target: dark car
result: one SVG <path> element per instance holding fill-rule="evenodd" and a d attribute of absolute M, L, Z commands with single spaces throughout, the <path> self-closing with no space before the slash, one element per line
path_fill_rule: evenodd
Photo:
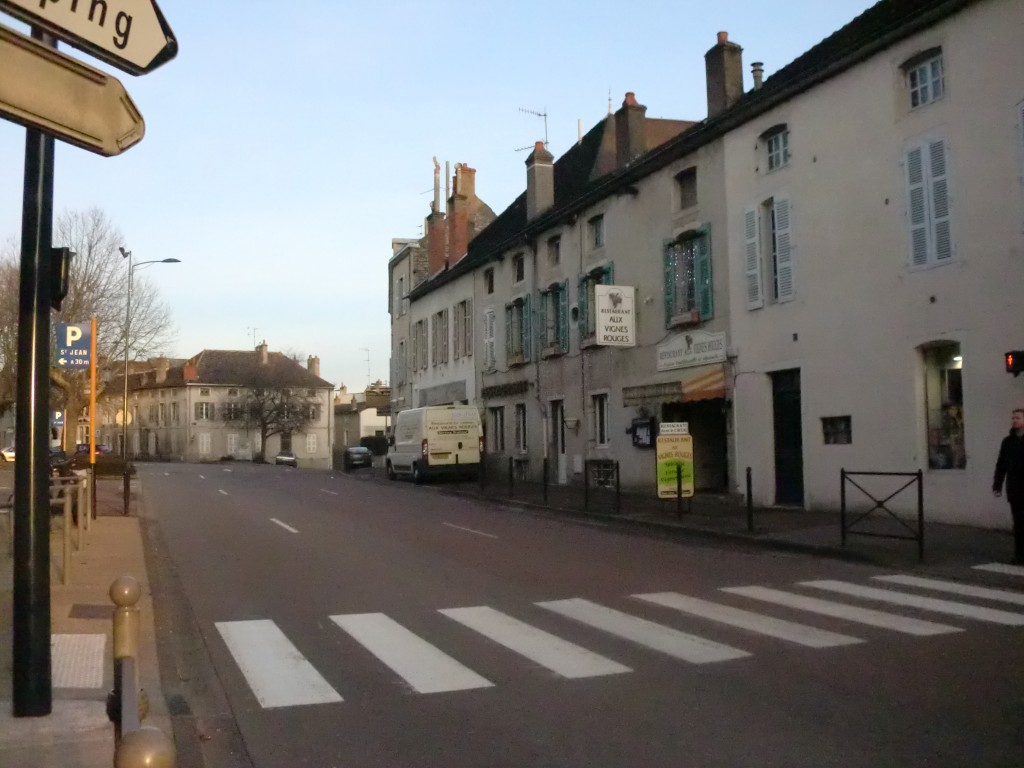
<path fill-rule="evenodd" d="M 345 449 L 343 459 L 344 469 L 347 471 L 360 467 L 372 467 L 372 461 L 373 457 L 371 452 L 368 448 L 361 446 L 353 446 Z"/>
<path fill-rule="evenodd" d="M 50 447 L 49 460 L 50 476 L 71 476 L 72 472 L 71 463 L 63 449 L 56 447 Z"/>
<path fill-rule="evenodd" d="M 285 465 L 293 467 L 297 467 L 297 459 L 293 452 L 289 451 L 280 451 L 276 456 L 274 461 L 275 465 Z"/>

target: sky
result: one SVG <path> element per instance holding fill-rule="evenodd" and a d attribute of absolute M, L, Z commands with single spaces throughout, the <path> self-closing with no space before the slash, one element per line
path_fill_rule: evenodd
<path fill-rule="evenodd" d="M 722 0 L 704 5 L 668 0 L 494 3 L 489 0 L 387 0 L 370 4 L 324 0 L 200 3 L 189 0 L 158 1 L 179 43 L 178 57 L 147 75 L 134 78 L 63 44 L 60 50 L 119 77 L 146 120 L 146 138 L 119 157 L 105 158 L 57 141 L 55 169 L 55 211 L 101 208 L 119 229 L 136 262 L 177 257 L 182 263 L 139 268 L 172 309 L 175 343 L 164 352 L 184 359 L 206 349 L 248 349 L 265 339 L 271 350 L 319 356 L 324 379 L 360 392 L 369 381 L 388 380 L 390 335 L 387 268 L 393 237 L 419 237 L 432 198 L 433 158 L 475 167 L 477 195 L 499 214 L 525 189 L 525 148 L 545 138 L 545 119 L 521 110 L 546 113 L 548 147 L 557 159 L 577 141 L 579 119 L 585 133 L 631 90 L 651 117 L 702 120 L 707 114 L 703 56 L 722 29 L 744 49 L 745 89 L 752 87 L 750 63 L 762 61 L 766 78 L 871 6 L 871 0 L 785 0 L 768 6 L 761 0 Z M 0 119 L 0 241 L 20 235 L 25 129 Z M 0 13 L 0 23 L 23 32 L 27 28 Z M 108 0 L 115 10 L 126 0 Z"/>

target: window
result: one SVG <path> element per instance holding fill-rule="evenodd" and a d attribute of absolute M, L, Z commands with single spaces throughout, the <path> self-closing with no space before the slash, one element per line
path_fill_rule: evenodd
<path fill-rule="evenodd" d="M 770 172 L 788 164 L 790 158 L 789 143 L 789 131 L 785 127 L 765 137 L 767 154 L 768 170 Z"/>
<path fill-rule="evenodd" d="M 171 419 L 174 424 L 179 424 L 179 405 L 176 401 L 171 403 Z"/>
<path fill-rule="evenodd" d="M 149 407 L 148 416 L 148 420 L 149 424 L 157 424 L 157 416 L 158 412 L 156 404 L 154 404 Z"/>
<path fill-rule="evenodd" d="M 447 363 L 449 358 L 448 315 L 448 310 L 444 309 L 434 314 L 431 323 L 432 338 L 431 343 L 431 364 L 435 366 L 439 364 L 443 364 Z"/>
<path fill-rule="evenodd" d="M 526 421 L 527 417 L 526 403 L 515 404 L 515 443 L 517 450 L 521 453 L 527 453 Z"/>
<path fill-rule="evenodd" d="M 505 307 L 506 333 L 506 356 L 507 364 L 511 365 L 526 362 L 530 359 L 530 298 L 529 295 L 515 299 Z"/>
<path fill-rule="evenodd" d="M 234 455 L 238 449 L 239 435 L 236 433 L 228 433 L 226 436 L 226 453 L 229 455 Z"/>
<path fill-rule="evenodd" d="M 604 220 L 603 215 L 594 217 L 589 220 L 590 244 L 592 249 L 598 249 L 603 247 L 605 243 L 604 230 Z"/>
<path fill-rule="evenodd" d="M 687 168 L 675 176 L 679 199 L 679 209 L 682 210 L 696 206 L 698 201 L 697 194 L 697 168 Z"/>
<path fill-rule="evenodd" d="M 405 295 L 405 283 L 404 276 L 400 276 L 397 283 L 395 309 L 394 315 L 401 315 L 405 313 L 404 297 Z"/>
<path fill-rule="evenodd" d="M 309 455 L 315 455 L 317 450 L 317 434 L 313 433 L 306 435 L 306 453 Z"/>
<path fill-rule="evenodd" d="M 485 370 L 494 370 L 496 367 L 496 313 L 493 308 L 485 311 L 483 319 L 483 328 L 484 358 L 483 365 Z"/>
<path fill-rule="evenodd" d="M 924 367 L 925 402 L 927 421 L 928 460 L 930 469 L 966 469 L 962 379 L 963 360 L 958 342 L 941 342 L 921 348 Z"/>
<path fill-rule="evenodd" d="M 765 293 L 763 282 L 765 271 L 770 288 L 768 292 L 769 301 L 781 303 L 792 300 L 795 293 L 793 253 L 791 226 L 791 203 L 789 197 L 777 195 L 756 208 L 747 209 L 744 213 L 745 273 L 747 288 L 747 308 L 752 309 L 763 306 Z M 768 244 L 767 265 L 763 264 L 762 243 Z"/>
<path fill-rule="evenodd" d="M 311 404 L 307 406 L 307 416 L 309 421 L 314 424 L 320 421 L 321 413 L 321 406 L 318 404 Z"/>
<path fill-rule="evenodd" d="M 488 268 L 484 270 L 485 290 L 487 294 L 494 294 L 494 268 Z"/>
<path fill-rule="evenodd" d="M 472 302 L 469 298 L 455 305 L 454 312 L 454 323 L 453 356 L 455 360 L 472 354 L 472 334 L 473 330 L 472 319 Z"/>
<path fill-rule="evenodd" d="M 949 262 L 953 255 L 953 240 L 951 228 L 951 209 L 947 168 L 948 160 L 944 140 L 928 140 L 910 148 L 905 157 L 907 186 L 908 216 L 910 231 L 911 266 L 915 268 L 929 267 Z"/>
<path fill-rule="evenodd" d="M 713 312 L 713 298 L 709 239 L 707 234 L 691 231 L 666 245 L 664 257 L 664 288 L 666 327 L 711 319 Z"/>
<path fill-rule="evenodd" d="M 405 340 L 400 340 L 398 346 L 396 365 L 395 378 L 398 386 L 404 386 L 406 379 L 406 349 Z"/>
<path fill-rule="evenodd" d="M 207 402 L 197 402 L 195 405 L 195 418 L 198 420 L 213 420 L 214 416 L 214 404 Z"/>
<path fill-rule="evenodd" d="M 505 451 L 504 407 L 489 407 L 490 448 L 493 452 L 500 453 Z"/>
<path fill-rule="evenodd" d="M 548 239 L 547 246 L 548 262 L 550 266 L 557 266 L 560 262 L 560 237 L 556 236 Z"/>
<path fill-rule="evenodd" d="M 613 284 L 614 274 L 614 264 L 608 264 L 591 271 L 579 279 L 578 304 L 578 317 L 579 331 L 581 338 L 594 335 L 596 328 L 596 315 L 588 309 L 595 305 L 595 295 L 594 286 L 600 284 Z"/>
<path fill-rule="evenodd" d="M 238 396 L 238 390 L 235 388 L 229 388 L 227 392 L 228 396 L 230 397 L 234 397 Z"/>
<path fill-rule="evenodd" d="M 198 436 L 198 450 L 201 457 L 209 456 L 211 452 L 211 437 L 210 433 L 200 433 Z"/>
<path fill-rule="evenodd" d="M 427 332 L 425 320 L 420 320 L 415 323 L 413 327 L 412 350 L 413 348 L 413 371 L 427 368 Z"/>
<path fill-rule="evenodd" d="M 289 452 L 292 451 L 292 436 L 290 432 L 285 432 L 281 434 L 280 441 L 280 450 Z"/>
<path fill-rule="evenodd" d="M 609 443 L 608 420 L 608 394 L 598 394 L 592 396 L 593 420 L 592 429 L 593 439 L 597 445 L 606 445 Z"/>
<path fill-rule="evenodd" d="M 201 397 L 206 397 L 210 396 L 210 389 L 208 388 L 200 388 L 200 392 L 199 393 Z"/>
<path fill-rule="evenodd" d="M 512 259 L 513 277 L 513 283 L 519 283 L 525 280 L 525 260 L 524 255 L 520 253 L 521 254 L 515 254 Z"/>
<path fill-rule="evenodd" d="M 166 403 L 159 403 L 159 409 L 158 422 L 161 426 L 167 424 L 167 416 Z"/>
<path fill-rule="evenodd" d="M 559 283 L 554 283 L 540 293 L 538 338 L 542 353 L 549 355 L 555 353 L 567 353 L 569 349 L 568 310 L 568 281 L 563 281 Z"/>
<path fill-rule="evenodd" d="M 238 403 L 227 403 L 222 406 L 223 410 L 222 417 L 225 421 L 233 421 L 242 419 L 244 414 L 242 404 Z"/>
<path fill-rule="evenodd" d="M 906 75 L 906 81 L 910 99 L 910 108 L 915 108 L 929 104 L 941 98 L 944 93 L 944 70 L 941 49 L 934 49 L 913 58 L 903 65 Z"/>
<path fill-rule="evenodd" d="M 851 416 L 836 416 L 834 417 L 822 417 L 823 440 L 825 445 L 848 444 L 852 443 Z"/>

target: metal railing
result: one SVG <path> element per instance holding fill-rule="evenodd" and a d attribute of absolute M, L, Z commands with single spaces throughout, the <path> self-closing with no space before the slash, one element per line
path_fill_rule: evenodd
<path fill-rule="evenodd" d="M 850 472 L 841 468 L 841 494 L 840 498 L 841 520 L 841 543 L 845 547 L 848 535 L 855 535 L 916 541 L 918 546 L 918 560 L 924 561 L 924 513 L 923 490 L 923 472 L 919 470 L 915 472 Z M 886 505 L 904 490 L 916 484 L 917 506 L 916 512 L 917 524 L 916 530 Z M 855 476 L 884 477 L 905 477 L 911 479 L 881 500 L 851 478 Z M 890 520 L 894 520 L 907 534 L 876 532 L 878 531 L 853 530 L 855 526 L 870 518 L 876 510 L 883 510 Z M 852 515 L 852 519 L 848 519 L 846 487 L 848 483 L 865 495 L 874 505 L 866 511 Z"/>

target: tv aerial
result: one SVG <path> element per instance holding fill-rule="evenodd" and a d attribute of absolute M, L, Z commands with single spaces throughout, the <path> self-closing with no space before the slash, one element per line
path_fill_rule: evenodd
<path fill-rule="evenodd" d="M 544 146 L 548 147 L 548 126 L 547 122 L 548 114 L 545 107 L 543 112 L 524 108 L 519 108 L 519 112 L 543 118 L 544 123 Z M 535 144 L 532 144 L 527 146 L 515 149 L 516 152 L 534 149 Z"/>

